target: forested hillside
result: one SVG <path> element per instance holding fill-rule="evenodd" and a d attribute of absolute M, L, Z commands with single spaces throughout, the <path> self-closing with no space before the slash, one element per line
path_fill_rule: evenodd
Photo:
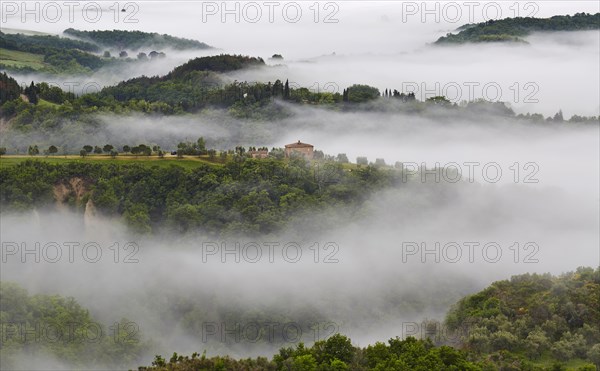
<path fill-rule="evenodd" d="M 168 168 L 92 163 L 73 163 L 54 165 L 39 161 L 28 161 L 14 166 L 0 168 L 0 202 L 3 212 L 30 210 L 55 204 L 54 189 L 57 184 L 68 184 L 72 178 L 82 178 L 88 189 L 83 199 L 75 200 L 71 194 L 67 200 L 72 206 L 83 208 L 90 199 L 97 210 L 104 215 L 121 217 L 130 228 L 140 233 L 151 233 L 153 229 L 183 232 L 198 230 L 215 235 L 266 234 L 278 231 L 293 219 L 309 219 L 312 213 L 331 208 L 345 208 L 357 211 L 363 199 L 372 191 L 400 181 L 400 173 L 385 171 L 370 166 L 346 172 L 340 163 L 325 163 L 318 167 L 313 167 L 300 158 L 284 162 L 280 160 L 252 160 L 235 153 L 225 164 L 216 166 L 201 165 L 190 171 L 176 165 Z"/>
<path fill-rule="evenodd" d="M 141 333 L 130 329 L 131 322 L 125 318 L 114 324 L 103 324 L 92 317 L 87 309 L 82 307 L 72 296 L 67 298 L 56 295 L 29 295 L 25 289 L 14 283 L 0 281 L 0 323 L 2 327 L 0 342 L 0 364 L 3 370 L 14 369 L 20 365 L 25 351 L 29 356 L 46 357 L 51 356 L 77 367 L 84 367 L 93 362 L 116 368 L 128 363 L 141 361 L 141 354 L 148 346 L 141 338 Z"/>
<path fill-rule="evenodd" d="M 460 28 L 458 33 L 454 34 L 449 34 L 440 38 L 434 43 L 439 44 L 459 44 L 473 42 L 524 42 L 524 37 L 534 32 L 567 31 L 574 31 L 593 30 L 600 29 L 600 13 L 592 14 L 578 13 L 574 15 L 556 16 L 549 18 L 538 18 L 526 17 L 508 18 L 500 20 L 490 20 L 486 22 L 470 25 L 466 25 Z"/>
<path fill-rule="evenodd" d="M 101 51 L 98 46 L 92 43 L 49 35 L 43 36 L 39 35 L 7 34 L 0 32 L 0 68 L 24 72 L 37 71 L 51 73 L 87 73 L 96 70 L 109 62 L 95 54 Z M 33 56 L 38 56 L 43 64 L 35 65 L 23 63 L 22 58 L 14 58 L 14 54 L 9 51 L 16 51 L 26 53 Z"/>
<path fill-rule="evenodd" d="M 465 347 L 477 354 L 491 354 L 498 359 L 504 358 L 504 353 L 511 353 L 523 356 L 533 362 L 550 359 L 565 361 L 579 358 L 590 360 L 600 366 L 600 269 L 581 268 L 576 271 L 556 277 L 549 274 L 527 274 L 513 277 L 509 280 L 496 282 L 484 290 L 461 300 L 447 315 L 446 322 L 450 330 L 456 330 L 461 334 Z"/>
<path fill-rule="evenodd" d="M 527 274 L 513 277 L 509 280 L 497 282 L 479 293 L 464 298 L 448 314 L 447 324 L 456 330 L 461 326 L 466 346 L 456 348 L 443 345 L 436 345 L 428 339 L 394 338 L 362 348 L 353 346 L 350 338 L 337 334 L 307 347 L 302 344 L 281 349 L 270 361 L 265 358 L 238 360 L 227 357 L 209 357 L 195 353 L 190 357 L 174 354 L 168 361 L 158 355 L 150 368 L 141 366 L 140 370 L 188 370 L 203 369 L 252 370 L 466 370 L 528 370 L 532 371 L 555 370 L 568 370 L 592 371 L 600 366 L 600 347 L 598 330 L 598 304 L 600 289 L 600 268 L 581 268 L 561 276 Z M 490 342 L 483 346 L 486 335 Z M 507 316 L 503 321 L 498 315 Z M 444 338 L 448 340 L 448 333 L 444 333 Z M 432 338 L 440 338 L 432 333 Z"/>
<path fill-rule="evenodd" d="M 194 40 L 176 37 L 170 35 L 138 31 L 116 30 L 104 30 L 84 31 L 71 28 L 64 30 L 64 34 L 94 43 L 106 48 L 115 48 L 121 50 L 125 49 L 137 51 L 143 48 L 153 48 L 162 49 L 166 48 L 178 50 L 195 49 L 208 49 L 212 47 L 204 43 Z"/>

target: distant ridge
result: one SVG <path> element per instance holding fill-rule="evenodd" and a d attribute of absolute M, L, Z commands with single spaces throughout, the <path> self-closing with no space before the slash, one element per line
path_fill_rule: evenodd
<path fill-rule="evenodd" d="M 176 37 L 170 35 L 137 31 L 113 30 L 105 30 L 83 31 L 70 28 L 62 32 L 66 35 L 74 37 L 106 47 L 119 49 L 138 50 L 141 48 L 170 48 L 178 50 L 195 49 L 213 49 L 208 44 L 195 40 Z"/>
<path fill-rule="evenodd" d="M 600 29 L 600 13 L 593 14 L 581 13 L 577 13 L 573 15 L 554 16 L 550 18 L 533 18 L 529 17 L 523 18 L 508 18 L 500 20 L 491 20 L 476 24 L 463 25 L 457 29 L 458 33 L 454 34 L 450 33 L 438 39 L 434 44 L 455 44 L 489 42 L 527 42 L 522 38 L 534 32 L 555 31 L 571 31 L 594 30 Z"/>

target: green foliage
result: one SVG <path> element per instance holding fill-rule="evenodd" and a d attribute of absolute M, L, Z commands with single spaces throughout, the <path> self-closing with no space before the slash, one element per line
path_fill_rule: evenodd
<path fill-rule="evenodd" d="M 595 363 L 593 346 L 600 342 L 600 331 L 597 325 L 600 321 L 600 268 L 578 268 L 575 272 L 567 273 L 558 277 L 549 275 L 527 274 L 513 277 L 509 280 L 496 282 L 481 292 L 465 297 L 450 310 L 446 318 L 446 323 L 450 329 L 460 334 L 463 342 L 476 352 L 485 353 L 492 353 L 505 350 L 517 354 L 524 354 L 530 360 L 534 361 L 547 356 L 559 361 L 567 361 L 586 358 Z"/>
<path fill-rule="evenodd" d="M 274 233 L 293 220 L 310 217 L 309 211 L 317 211 L 332 207 L 358 207 L 370 192 L 391 185 L 400 174 L 368 167 L 351 172 L 345 171 L 336 163 L 320 163 L 313 166 L 301 160 L 284 161 L 269 159 L 255 160 L 240 156 L 240 162 L 230 161 L 221 166 L 199 164 L 190 170 L 174 165 L 168 167 L 108 164 L 103 162 L 95 163 L 86 161 L 55 164 L 38 161 L 25 161 L 14 166 L 0 168 L 0 210 L 5 211 L 36 207 L 53 199 L 53 185 L 66 182 L 76 176 L 85 178 L 93 191 L 89 196 L 100 212 L 121 217 L 137 233 L 149 233 L 157 228 L 167 228 L 182 232 L 201 230 L 213 235 L 247 233 L 251 235 Z M 88 155 L 94 148 L 90 145 L 82 148 L 82 156 Z M 142 147 L 151 151 L 148 146 L 141 145 L 131 149 L 137 152 Z"/>
<path fill-rule="evenodd" d="M 388 344 L 380 343 L 362 349 L 352 346 L 349 338 L 339 334 L 335 334 L 326 340 L 316 342 L 312 347 L 305 347 L 303 343 L 299 343 L 296 347 L 281 348 L 271 361 L 263 358 L 240 360 L 236 360 L 226 357 L 198 357 L 196 353 L 190 357 L 184 357 L 174 354 L 168 364 L 162 356 L 157 356 L 151 367 L 140 367 L 140 371 L 221 369 L 234 370 L 282 370 L 305 371 L 370 370 L 379 370 L 383 371 L 394 370 L 416 370 L 420 371 L 439 370 L 458 370 L 467 371 L 484 370 L 481 366 L 469 361 L 466 352 L 445 346 L 437 348 L 425 340 L 418 340 L 410 337 L 405 340 L 401 340 L 397 338 L 389 340 Z"/>
<path fill-rule="evenodd" d="M 80 306 L 74 298 L 66 298 L 56 295 L 29 295 L 26 290 L 13 283 L 0 281 L 0 321 L 3 327 L 3 335 L 0 341 L 0 364 L 3 369 L 13 369 L 15 360 L 28 354 L 48 354 L 64 362 L 81 367 L 92 363 L 113 369 L 123 364 L 140 361 L 142 352 L 147 348 L 147 344 L 141 341 L 135 324 L 125 319 L 113 324 L 108 328 L 93 319 L 88 310 Z M 135 333 L 128 328 L 132 326 L 136 327 Z"/>
<path fill-rule="evenodd" d="M 6 102 L 19 98 L 21 92 L 21 88 L 16 80 L 9 76 L 4 72 L 0 74 L 0 107 Z"/>
<path fill-rule="evenodd" d="M 58 36 L 46 35 L 27 35 L 18 33 L 16 34 L 9 34 L 0 32 L 0 47 L 13 50 L 21 50 L 43 54 L 49 49 L 76 49 L 88 52 L 99 52 L 100 50 L 98 46 L 91 43 L 73 39 L 71 38 L 62 38 Z"/>
<path fill-rule="evenodd" d="M 123 49 L 138 50 L 142 48 L 167 48 L 179 50 L 192 49 L 209 49 L 211 47 L 204 43 L 194 40 L 175 37 L 165 34 L 151 33 L 139 31 L 113 30 L 105 30 L 83 31 L 70 28 L 63 31 L 66 34 L 77 38 L 83 40 L 106 47 L 110 47 L 121 50 Z"/>
<path fill-rule="evenodd" d="M 230 55 L 223 54 L 215 56 L 201 57 L 193 59 L 182 65 L 175 68 L 172 72 L 167 75 L 167 78 L 180 78 L 189 73 L 189 72 L 198 71 L 228 72 L 250 67 L 257 67 L 264 66 L 265 64 L 263 59 L 239 55 Z"/>
<path fill-rule="evenodd" d="M 67 101 L 75 101 L 75 95 L 69 92 L 65 92 L 57 86 L 52 86 L 44 82 L 36 84 L 36 87 L 39 97 L 40 98 L 56 104 L 61 104 Z"/>
<path fill-rule="evenodd" d="M 600 28 L 600 13 L 593 14 L 577 13 L 575 15 L 555 16 L 548 18 L 538 18 L 526 17 L 508 18 L 500 20 L 491 20 L 473 25 L 464 26 L 460 28 L 460 32 L 456 34 L 448 34 L 444 37 L 440 37 L 435 44 L 453 44 L 471 42 L 523 42 L 522 37 L 526 36 L 533 32 L 544 31 L 569 31 L 594 30 Z"/>
<path fill-rule="evenodd" d="M 106 64 L 106 61 L 92 53 L 100 52 L 98 46 L 94 44 L 68 38 L 63 38 L 56 36 L 22 35 L 24 34 L 5 34 L 0 32 L 0 47 L 12 50 L 36 54 L 43 55 L 43 62 L 52 68 L 42 68 L 41 71 L 53 73 L 87 73 L 97 69 Z"/>
<path fill-rule="evenodd" d="M 348 99 L 346 101 L 353 103 L 361 103 L 365 102 L 379 98 L 380 94 L 379 90 L 377 88 L 366 85 L 359 85 L 355 84 L 346 89 Z"/>

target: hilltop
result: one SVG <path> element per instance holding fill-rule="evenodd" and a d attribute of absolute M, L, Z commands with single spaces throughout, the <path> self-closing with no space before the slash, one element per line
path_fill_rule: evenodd
<path fill-rule="evenodd" d="M 64 34 L 73 37 L 99 45 L 106 48 L 113 48 L 121 50 L 126 49 L 136 51 L 145 48 L 156 48 L 160 49 L 169 48 L 178 50 L 197 49 L 201 50 L 206 49 L 211 49 L 212 47 L 205 43 L 195 40 L 171 36 L 172 35 L 137 31 L 115 30 L 105 30 L 83 31 L 69 28 L 63 31 Z"/>
<path fill-rule="evenodd" d="M 600 13 L 593 14 L 577 13 L 574 15 L 554 16 L 550 18 L 538 18 L 526 17 L 508 18 L 500 20 L 490 20 L 482 23 L 465 25 L 458 29 L 459 32 L 455 34 L 450 33 L 445 36 L 438 39 L 434 44 L 456 44 L 486 42 L 526 42 L 523 38 L 534 32 L 595 30 L 600 29 Z"/>

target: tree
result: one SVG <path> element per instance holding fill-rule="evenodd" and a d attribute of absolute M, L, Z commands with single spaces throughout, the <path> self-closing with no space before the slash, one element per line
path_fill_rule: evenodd
<path fill-rule="evenodd" d="M 51 154 L 56 154 L 58 152 L 58 148 L 56 146 L 52 145 L 48 148 L 48 153 Z"/>
<path fill-rule="evenodd" d="M 29 146 L 28 150 L 28 154 L 31 156 L 34 156 L 39 154 L 39 149 L 37 145 L 33 145 L 35 146 Z"/>
<path fill-rule="evenodd" d="M 426 102 L 429 104 L 441 107 L 449 107 L 453 104 L 444 96 L 435 96 L 427 99 Z"/>
<path fill-rule="evenodd" d="M 325 340 L 321 350 L 317 356 L 318 363 L 330 363 L 336 359 L 348 364 L 352 361 L 355 350 L 349 338 L 340 334 L 335 334 Z"/>
<path fill-rule="evenodd" d="M 126 223 L 134 232 L 142 234 L 146 234 L 151 233 L 152 229 L 150 223 L 150 218 L 147 206 L 143 204 L 131 204 L 126 207 L 125 213 L 124 211 L 123 216 Z"/>
<path fill-rule="evenodd" d="M 286 81 L 284 87 L 284 94 L 283 98 L 287 100 L 290 98 L 290 91 L 289 82 L 286 78 Z"/>
<path fill-rule="evenodd" d="M 131 151 L 131 147 L 127 145 L 124 145 L 122 148 L 123 152 L 126 153 L 130 152 Z"/>
<path fill-rule="evenodd" d="M 600 343 L 597 343 L 591 347 L 587 353 L 587 356 L 589 360 L 593 362 L 596 366 L 600 368 Z"/>
<path fill-rule="evenodd" d="M 110 58 L 111 56 L 110 52 L 107 50 L 108 51 L 104 51 L 103 56 L 105 58 Z"/>
<path fill-rule="evenodd" d="M 81 157 L 85 157 L 87 156 L 89 152 L 85 151 L 87 150 L 82 149 L 81 151 L 80 149 L 80 155 Z"/>
<path fill-rule="evenodd" d="M 142 144 L 138 146 L 140 147 L 140 152 L 141 153 L 146 156 L 150 156 L 152 153 L 152 149 L 148 146 Z"/>
<path fill-rule="evenodd" d="M 301 371 L 317 371 L 317 363 L 313 356 L 309 354 L 304 355 L 300 355 L 293 358 L 293 365 L 291 369 Z"/>
<path fill-rule="evenodd" d="M 128 57 L 128 53 L 126 51 L 122 51 L 119 54 L 119 56 L 120 58 L 124 58 Z"/>
<path fill-rule="evenodd" d="M 346 154 L 344 153 L 339 153 L 336 158 L 337 162 L 342 163 L 349 163 L 349 160 Z"/>
<path fill-rule="evenodd" d="M 368 161 L 367 157 L 357 157 L 356 163 L 359 165 L 368 165 Z"/>
<path fill-rule="evenodd" d="M 360 103 L 379 98 L 380 94 L 379 90 L 377 88 L 366 85 L 359 85 L 355 84 L 348 88 L 346 92 L 347 97 L 347 101 L 354 103 Z"/>
<path fill-rule="evenodd" d="M 118 152 L 114 150 L 112 150 L 110 151 L 110 155 L 114 160 L 118 154 Z"/>
<path fill-rule="evenodd" d="M 562 122 L 564 121 L 563 114 L 562 110 L 560 110 L 554 115 L 553 120 L 554 121 L 558 122 Z"/>
<path fill-rule="evenodd" d="M 6 148 L 4 147 L 0 147 L 0 157 L 6 154 L 7 152 Z"/>
<path fill-rule="evenodd" d="M 112 145 L 108 144 L 107 144 L 103 147 L 103 151 L 106 153 L 110 153 L 114 148 Z"/>
<path fill-rule="evenodd" d="M 94 148 L 90 145 L 85 145 L 81 148 L 83 148 L 83 150 L 85 150 L 88 154 L 92 152 Z"/>
<path fill-rule="evenodd" d="M 32 81 L 29 87 L 25 88 L 24 93 L 27 97 L 29 102 L 34 105 L 38 103 L 38 100 L 37 89 L 33 81 Z"/>
<path fill-rule="evenodd" d="M 280 54 L 273 54 L 271 58 L 274 59 L 283 59 L 282 55 Z"/>
<path fill-rule="evenodd" d="M 197 141 L 198 149 L 200 152 L 200 154 L 204 153 L 206 150 L 205 141 L 203 137 L 199 137 Z"/>
<path fill-rule="evenodd" d="M 138 52 L 137 59 L 140 60 L 148 60 L 148 57 L 146 53 L 140 52 L 139 54 Z"/>
<path fill-rule="evenodd" d="M 101 154 L 102 152 L 102 148 L 98 147 L 100 146 L 95 146 L 93 150 L 94 153 L 97 154 Z"/>

